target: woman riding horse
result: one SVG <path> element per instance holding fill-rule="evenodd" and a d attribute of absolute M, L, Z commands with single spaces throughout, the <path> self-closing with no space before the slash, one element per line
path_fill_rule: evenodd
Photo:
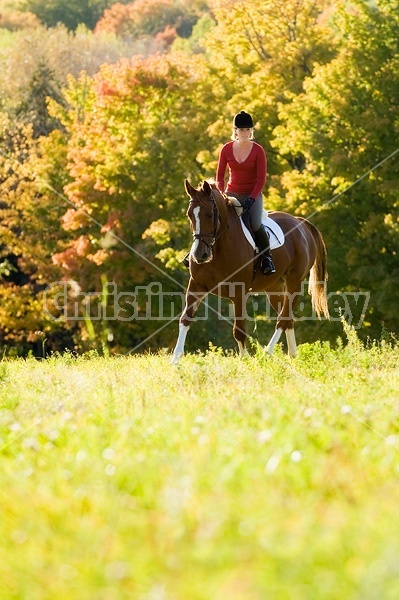
<path fill-rule="evenodd" d="M 261 258 L 261 267 L 263 275 L 270 275 L 276 272 L 270 252 L 269 236 L 262 222 L 263 208 L 263 198 L 262 191 L 266 181 L 267 173 L 267 159 L 263 147 L 254 141 L 254 125 L 251 115 L 242 111 L 234 116 L 231 140 L 222 147 L 219 157 L 216 176 L 216 180 L 219 190 L 238 199 L 244 210 L 248 212 L 254 236 Z M 189 253 L 182 261 L 189 268 Z M 225 178 L 227 167 L 229 175 L 226 187 Z"/>
<path fill-rule="evenodd" d="M 187 213 L 194 239 L 190 254 L 190 278 L 187 290 L 185 307 L 180 320 L 178 339 L 171 362 L 176 364 L 184 353 L 185 339 L 198 307 L 207 294 L 211 293 L 231 300 L 234 306 L 234 318 L 233 335 L 237 342 L 240 356 L 246 355 L 245 343 L 246 337 L 245 325 L 247 296 L 252 293 L 266 292 L 270 303 L 277 314 L 276 330 L 268 346 L 268 352 L 272 352 L 282 333 L 286 334 L 289 356 L 296 356 L 293 310 L 301 294 L 303 281 L 309 274 L 309 290 L 314 311 L 319 318 L 323 313 L 328 319 L 328 310 L 326 294 L 327 268 L 326 264 L 327 256 L 323 237 L 317 228 L 305 219 L 281 212 L 269 212 L 270 218 L 278 224 L 284 234 L 284 244 L 273 250 L 276 268 L 274 273 L 267 277 L 256 267 L 257 257 L 243 230 L 241 220 L 227 197 L 221 193 L 216 184 L 205 181 L 195 189 L 186 179 L 185 188 L 190 198 Z"/>

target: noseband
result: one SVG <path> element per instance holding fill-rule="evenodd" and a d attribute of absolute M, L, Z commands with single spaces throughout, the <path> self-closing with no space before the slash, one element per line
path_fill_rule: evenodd
<path fill-rule="evenodd" d="M 213 213 L 214 229 L 212 233 L 193 233 L 194 240 L 198 240 L 202 242 L 211 250 L 212 246 L 214 245 L 218 238 L 218 233 L 220 225 L 221 219 L 219 211 L 213 193 L 212 193 L 210 197 L 212 201 L 213 207 Z M 195 199 L 191 198 L 189 204 L 194 203 L 200 202 L 200 200 Z M 210 237 L 212 238 L 209 243 L 203 238 Z"/>

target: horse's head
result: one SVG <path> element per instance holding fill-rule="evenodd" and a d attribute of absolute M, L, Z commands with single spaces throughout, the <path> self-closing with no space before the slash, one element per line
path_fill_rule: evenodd
<path fill-rule="evenodd" d="M 217 237 L 220 225 L 220 215 L 215 197 L 213 188 L 208 181 L 204 181 L 197 189 L 193 188 L 187 180 L 185 180 L 185 189 L 190 198 L 189 206 L 187 211 L 187 215 L 189 219 L 194 240 L 191 250 L 191 255 L 196 263 L 200 264 L 210 262 L 213 257 L 213 253 L 212 249 Z"/>

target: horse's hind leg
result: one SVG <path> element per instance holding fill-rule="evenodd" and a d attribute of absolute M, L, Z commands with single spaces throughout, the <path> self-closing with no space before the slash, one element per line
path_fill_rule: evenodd
<path fill-rule="evenodd" d="M 295 357 L 296 353 L 296 342 L 294 329 L 293 308 L 293 302 L 297 297 L 297 293 L 291 295 L 287 290 L 286 292 L 268 293 L 269 302 L 278 315 L 276 327 L 275 331 L 266 349 L 269 354 L 272 354 L 274 348 L 279 341 L 284 331 L 286 335 L 289 356 Z"/>
<path fill-rule="evenodd" d="M 171 361 L 171 364 L 177 364 L 184 352 L 186 338 L 192 321 L 197 310 L 200 304 L 206 295 L 207 291 L 200 290 L 194 280 L 190 279 L 189 284 L 187 289 L 185 307 L 179 322 L 179 333 L 178 338 Z"/>
<path fill-rule="evenodd" d="M 286 329 L 285 333 L 286 335 L 287 344 L 288 348 L 288 354 L 291 358 L 296 356 L 296 351 L 297 347 L 296 344 L 295 331 L 293 326 L 290 328 Z"/>
<path fill-rule="evenodd" d="M 276 329 L 269 343 L 266 348 L 266 351 L 270 354 L 272 354 L 275 346 L 279 341 L 283 331 L 281 328 L 277 328 L 279 329 Z"/>
<path fill-rule="evenodd" d="M 267 297 L 271 306 L 278 315 L 281 313 L 284 302 L 284 294 L 281 289 L 279 291 L 271 292 L 267 292 Z M 279 341 L 284 330 L 278 323 L 273 335 L 265 349 L 269 354 L 272 354 L 276 345 Z"/>
<path fill-rule="evenodd" d="M 233 335 L 237 343 L 239 351 L 239 357 L 242 358 L 249 355 L 245 345 L 247 336 L 246 331 L 246 299 L 247 297 L 241 283 L 235 283 L 235 294 L 232 300 L 234 307 L 234 318 Z"/>
<path fill-rule="evenodd" d="M 291 358 L 296 356 L 297 348 L 294 327 L 294 308 L 298 301 L 302 293 L 302 277 L 297 273 L 292 273 L 291 277 L 287 278 L 286 285 L 286 290 L 284 294 L 284 303 L 281 312 L 278 317 L 277 326 L 283 326 L 286 336 L 288 350 L 288 354 Z"/>

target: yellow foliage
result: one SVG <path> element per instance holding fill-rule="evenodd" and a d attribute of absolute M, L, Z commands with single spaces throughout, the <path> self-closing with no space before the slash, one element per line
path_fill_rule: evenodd
<path fill-rule="evenodd" d="M 170 223 L 163 219 L 159 219 L 152 222 L 150 226 L 146 229 L 142 235 L 142 239 L 151 238 L 159 245 L 167 244 L 170 240 Z"/>

